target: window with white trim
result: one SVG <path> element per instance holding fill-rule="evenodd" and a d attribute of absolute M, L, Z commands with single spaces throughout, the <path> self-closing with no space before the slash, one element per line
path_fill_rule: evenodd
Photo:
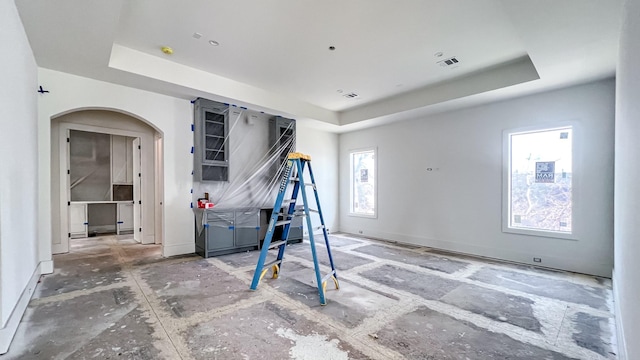
<path fill-rule="evenodd" d="M 563 237 L 572 234 L 572 184 L 573 180 L 572 155 L 573 129 L 570 125 L 565 127 L 549 128 L 524 131 L 506 131 L 506 162 L 507 168 L 505 173 L 506 195 L 506 208 L 505 231 L 542 235 Z"/>
<path fill-rule="evenodd" d="M 371 217 L 376 217 L 376 149 L 355 150 L 350 152 L 350 208 L 350 214 L 355 215 Z"/>

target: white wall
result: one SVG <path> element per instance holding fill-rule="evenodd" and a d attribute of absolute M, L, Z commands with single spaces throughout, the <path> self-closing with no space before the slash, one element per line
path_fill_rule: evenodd
<path fill-rule="evenodd" d="M 5 353 L 26 305 L 21 299 L 28 301 L 32 291 L 30 279 L 38 277 L 37 220 L 34 216 L 34 211 L 37 207 L 37 158 L 37 71 L 36 64 L 25 33 L 13 1 L 0 1 L 0 41 L 7 50 L 1 55 L 0 78 L 0 177 L 0 316 L 0 353 Z"/>
<path fill-rule="evenodd" d="M 610 276 L 613 263 L 613 187 L 614 81 L 609 80 L 437 115 L 340 135 L 340 189 L 340 230 L 351 233 L 361 232 L 368 236 L 532 264 L 532 257 L 541 258 L 544 266 L 606 276 Z M 576 121 L 574 141 L 574 213 L 573 224 L 578 241 L 505 233 L 501 231 L 502 218 L 503 130 L 564 121 Z M 349 216 L 349 150 L 376 145 L 378 152 L 378 215 L 376 219 Z M 427 168 L 440 169 L 428 172 Z"/>
<path fill-rule="evenodd" d="M 44 260 L 51 260 L 52 226 L 51 218 L 52 204 L 50 192 L 51 170 L 50 142 L 51 118 L 63 113 L 79 109 L 115 109 L 146 121 L 158 131 L 162 133 L 164 153 L 163 165 L 164 175 L 164 221 L 163 256 L 169 256 L 193 252 L 195 248 L 194 243 L 193 213 L 190 207 L 192 179 L 192 156 L 190 152 L 193 141 L 193 135 L 191 131 L 192 111 L 189 101 L 131 88 L 41 68 L 39 72 L 40 83 L 51 92 L 41 97 L 38 105 L 39 163 L 39 205 L 38 210 L 40 235 L 40 253 Z"/>
<path fill-rule="evenodd" d="M 312 159 L 311 163 L 315 178 L 326 227 L 332 232 L 339 231 L 339 184 L 338 179 L 339 165 L 338 150 L 339 146 L 337 134 L 321 131 L 307 126 L 302 122 L 297 122 L 297 137 L 296 146 L 297 151 L 310 155 Z M 307 195 L 311 204 L 313 204 L 313 194 L 311 192 Z M 313 227 L 321 225 L 314 216 L 313 221 Z"/>
<path fill-rule="evenodd" d="M 620 50 L 617 74 L 616 103 L 615 166 L 615 255 L 614 292 L 616 315 L 616 322 L 618 329 L 619 358 L 623 360 L 628 359 L 640 359 L 640 318 L 640 260 L 640 184 L 640 103 L 637 98 L 640 93 L 640 70 L 637 66 L 640 62 L 640 47 L 637 42 L 640 37 L 640 23 L 637 18 L 640 13 L 640 2 L 629 0 L 625 4 L 620 43 Z"/>

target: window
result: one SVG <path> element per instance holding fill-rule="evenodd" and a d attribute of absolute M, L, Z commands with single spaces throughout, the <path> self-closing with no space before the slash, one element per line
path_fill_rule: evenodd
<path fill-rule="evenodd" d="M 506 202 L 507 214 L 503 227 L 504 231 L 555 237 L 567 237 L 572 234 L 572 151 L 573 129 L 570 125 L 566 127 L 540 129 L 529 131 L 506 132 L 506 163 L 505 182 L 507 186 L 505 198 Z"/>
<path fill-rule="evenodd" d="M 350 168 L 351 180 L 350 203 L 350 214 L 371 217 L 376 217 L 376 149 L 366 149 L 364 150 L 350 151 Z"/>

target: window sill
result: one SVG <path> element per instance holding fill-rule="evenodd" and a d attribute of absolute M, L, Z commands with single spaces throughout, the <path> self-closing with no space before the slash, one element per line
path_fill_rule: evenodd
<path fill-rule="evenodd" d="M 503 227 L 502 232 L 505 233 L 517 234 L 522 235 L 533 236 L 551 238 L 564 240 L 579 241 L 575 233 L 567 233 L 550 231 L 521 229 L 517 228 Z"/>

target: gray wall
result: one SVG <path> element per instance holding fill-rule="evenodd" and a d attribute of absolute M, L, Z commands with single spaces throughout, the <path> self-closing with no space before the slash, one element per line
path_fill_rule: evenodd
<path fill-rule="evenodd" d="M 640 37 L 640 23 L 637 18 L 640 13 L 640 1 L 627 1 L 623 14 L 623 21 L 620 44 L 620 53 L 617 72 L 617 80 L 615 154 L 615 254 L 614 291 L 618 332 L 619 355 L 621 359 L 640 359 L 640 318 L 640 260 L 640 217 L 640 161 L 638 156 L 640 152 L 640 102 L 638 96 L 640 92 L 640 47 L 637 42 Z"/>
<path fill-rule="evenodd" d="M 436 247 L 449 250 L 532 264 L 533 257 L 541 258 L 544 266 L 610 277 L 613 264 L 613 156 L 614 124 L 614 80 L 607 80 L 594 83 L 436 115 L 340 135 L 340 174 L 340 226 L 342 231 L 385 239 Z M 503 210 L 503 130 L 547 124 L 551 126 L 567 121 L 574 121 L 574 209 L 573 226 L 577 240 L 523 235 L 502 232 Z M 378 216 L 374 219 L 349 216 L 349 150 L 376 145 L 378 152 Z M 427 167 L 440 170 L 427 172 Z"/>

